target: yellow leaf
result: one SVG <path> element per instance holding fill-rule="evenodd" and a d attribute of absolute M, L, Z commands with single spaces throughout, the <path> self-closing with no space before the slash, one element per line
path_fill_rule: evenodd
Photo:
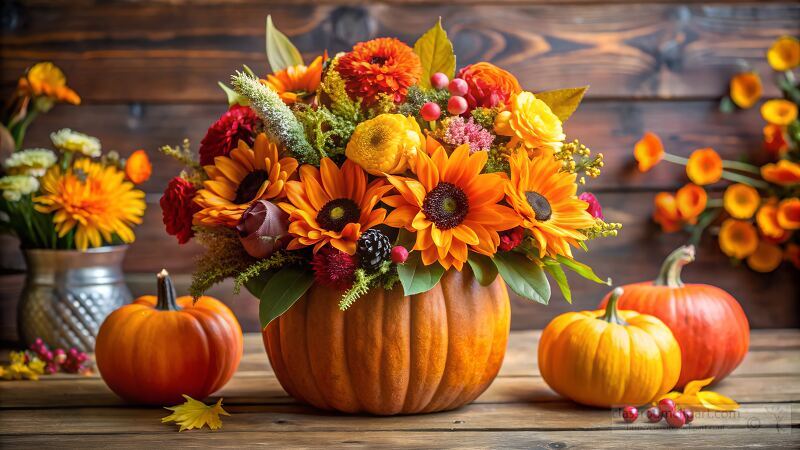
<path fill-rule="evenodd" d="M 268 61 L 273 72 L 277 72 L 291 66 L 304 64 L 300 53 L 287 37 L 274 26 L 270 15 L 268 15 L 266 25 L 266 49 Z"/>
<path fill-rule="evenodd" d="M 572 115 L 579 105 L 585 93 L 589 87 L 585 87 L 569 88 L 540 92 L 535 94 L 536 98 L 541 100 L 548 105 L 554 114 L 563 122 L 567 120 Z"/>
<path fill-rule="evenodd" d="M 456 63 L 456 59 L 452 44 L 448 38 L 446 31 L 441 27 L 441 17 L 437 24 L 430 29 L 418 39 L 414 46 L 414 52 L 419 56 L 422 67 L 422 76 L 419 83 L 420 87 L 425 88 L 431 88 L 430 79 L 431 75 L 438 72 L 442 72 L 450 78 L 454 75 Z"/>
<path fill-rule="evenodd" d="M 730 398 L 712 391 L 699 391 L 704 387 L 708 385 L 713 381 L 713 377 L 707 379 L 690 381 L 685 387 L 683 392 L 673 391 L 660 397 L 659 400 L 666 398 L 672 399 L 678 406 L 696 409 L 701 409 L 721 411 L 733 411 L 739 409 L 739 404 Z"/>
<path fill-rule="evenodd" d="M 687 395 L 692 395 L 696 394 L 704 387 L 708 385 L 713 381 L 714 377 L 710 377 L 702 380 L 698 380 L 690 381 L 684 388 L 683 393 Z"/>
<path fill-rule="evenodd" d="M 173 411 L 172 414 L 161 419 L 162 423 L 175 422 L 180 426 L 179 432 L 188 429 L 201 428 L 207 424 L 211 430 L 216 430 L 222 427 L 222 423 L 219 414 L 228 416 L 231 415 L 222 408 L 222 398 L 215 405 L 209 406 L 199 401 L 193 399 L 187 395 L 182 395 L 187 401 L 183 404 L 172 407 L 166 407 L 165 409 Z"/>
<path fill-rule="evenodd" d="M 712 391 L 705 391 L 696 393 L 696 397 L 705 408 L 717 411 L 734 411 L 739 408 L 739 404 L 730 398 Z"/>

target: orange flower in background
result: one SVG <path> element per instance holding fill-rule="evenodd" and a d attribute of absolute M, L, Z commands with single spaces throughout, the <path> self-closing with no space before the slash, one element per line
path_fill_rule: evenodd
<path fill-rule="evenodd" d="M 781 160 L 776 163 L 772 163 L 762 166 L 761 170 L 761 174 L 765 181 L 784 186 L 788 186 L 800 183 L 800 165 L 788 160 Z"/>
<path fill-rule="evenodd" d="M 731 185 L 727 188 L 723 196 L 723 205 L 727 213 L 737 219 L 749 219 L 754 215 L 760 204 L 760 197 L 756 189 L 744 184 L 739 183 Z"/>
<path fill-rule="evenodd" d="M 778 208 L 776 199 L 770 199 L 759 209 L 756 215 L 756 222 L 762 234 L 766 237 L 778 239 L 785 235 L 785 231 L 779 224 L 777 216 Z"/>
<path fill-rule="evenodd" d="M 287 202 L 277 205 L 290 215 L 289 233 L 295 238 L 287 245 L 287 250 L 294 250 L 313 245 L 314 254 L 328 244 L 341 251 L 351 255 L 355 254 L 358 240 L 363 232 L 383 222 L 386 215 L 386 209 L 375 207 L 385 193 L 392 189 L 382 179 L 378 179 L 367 185 L 367 176 L 363 169 L 351 160 L 346 160 L 340 169 L 330 158 L 323 158 L 318 169 L 311 165 L 304 165 L 299 169 L 300 181 L 289 181 L 286 186 Z"/>
<path fill-rule="evenodd" d="M 76 105 L 80 104 L 81 100 L 77 93 L 71 89 L 66 84 L 66 78 L 62 70 L 51 62 L 42 62 L 36 64 L 28 70 L 25 76 L 19 80 L 18 89 L 29 95 L 36 96 L 45 96 L 55 100 Z"/>
<path fill-rule="evenodd" d="M 736 75 L 730 80 L 730 94 L 731 98 L 736 105 L 743 109 L 751 108 L 760 98 L 762 94 L 762 85 L 761 80 L 758 74 L 754 72 L 744 72 Z"/>
<path fill-rule="evenodd" d="M 654 198 L 654 207 L 653 220 L 661 226 L 663 232 L 670 233 L 676 232 L 682 229 L 683 225 L 682 217 L 678 208 L 676 197 L 672 194 L 668 192 L 659 192 Z"/>
<path fill-rule="evenodd" d="M 701 186 L 713 183 L 719 181 L 722 175 L 722 161 L 718 153 L 710 148 L 696 149 L 690 156 L 686 168 L 686 172 L 691 181 Z"/>
<path fill-rule="evenodd" d="M 470 110 L 479 107 L 486 107 L 490 108 L 509 104 L 512 95 L 520 93 L 522 89 L 516 77 L 507 71 L 487 62 L 481 62 L 464 67 L 456 75 L 467 82 L 469 89 L 465 96 Z"/>
<path fill-rule="evenodd" d="M 762 240 L 758 245 L 755 251 L 747 257 L 746 263 L 752 270 L 763 273 L 773 272 L 781 263 L 783 259 L 783 252 L 780 246 Z"/>
<path fill-rule="evenodd" d="M 785 71 L 790 70 L 800 65 L 800 41 L 794 37 L 788 36 L 782 36 L 775 41 L 767 52 L 767 60 L 772 68 L 777 71 Z"/>
<path fill-rule="evenodd" d="M 125 173 L 128 179 L 135 184 L 141 184 L 148 180 L 152 172 L 152 166 L 147 153 L 143 150 L 137 150 L 128 157 L 125 164 Z"/>
<path fill-rule="evenodd" d="M 675 197 L 678 210 L 682 218 L 689 223 L 696 223 L 698 216 L 705 210 L 707 203 L 707 193 L 703 188 L 695 184 L 689 183 L 677 191 Z"/>
<path fill-rule="evenodd" d="M 800 269 L 800 245 L 795 244 L 791 243 L 792 244 L 788 244 L 785 250 L 784 258 L 791 263 L 797 268 Z"/>
<path fill-rule="evenodd" d="M 213 165 L 203 166 L 210 180 L 203 181 L 204 188 L 198 191 L 194 202 L 203 209 L 195 213 L 193 222 L 197 225 L 235 227 L 242 214 L 254 200 L 267 200 L 283 197 L 285 184 L 296 171 L 298 164 L 294 158 L 288 157 L 279 158 L 278 146 L 263 133 L 256 137 L 252 150 L 244 141 L 240 140 L 237 147 L 227 156 L 215 156 Z"/>
<path fill-rule="evenodd" d="M 743 259 L 755 252 L 759 244 L 758 234 L 755 228 L 750 222 L 733 219 L 726 219 L 721 226 L 719 237 L 719 244 L 722 251 L 729 256 L 738 259 Z"/>
<path fill-rule="evenodd" d="M 764 120 L 771 124 L 782 126 L 786 126 L 793 122 L 798 117 L 798 112 L 797 105 L 790 101 L 783 99 L 774 99 L 766 102 L 761 106 L 761 114 Z"/>
<path fill-rule="evenodd" d="M 655 134 L 651 132 L 646 132 L 642 138 L 635 144 L 634 153 L 634 157 L 638 163 L 638 167 L 641 172 L 646 172 L 648 171 L 662 160 L 664 155 L 664 148 L 661 139 Z"/>
<path fill-rule="evenodd" d="M 764 149 L 776 158 L 780 156 L 788 150 L 788 143 L 784 134 L 784 127 L 772 124 L 768 124 L 763 128 L 764 140 Z"/>
<path fill-rule="evenodd" d="M 338 61 L 337 70 L 345 81 L 347 91 L 353 97 L 363 98 L 365 104 L 370 105 L 377 101 L 380 94 L 386 94 L 398 103 L 404 100 L 409 87 L 417 83 L 423 74 L 420 59 L 409 46 L 394 38 L 379 38 L 356 44 L 351 51 L 342 56 Z"/>
<path fill-rule="evenodd" d="M 416 179 L 389 175 L 387 179 L 399 193 L 382 199 L 385 203 L 395 208 L 386 218 L 385 223 L 392 227 L 403 228 L 416 234 L 416 242 L 413 249 L 421 252 L 422 263 L 430 265 L 438 261 L 446 269 L 452 267 L 460 271 L 467 259 L 469 249 L 491 257 L 496 252 L 500 239 L 498 232 L 517 227 L 520 221 L 513 209 L 498 204 L 503 200 L 506 178 L 496 173 L 481 173 L 488 159 L 487 152 L 480 151 L 470 155 L 467 144 L 457 147 L 449 157 L 443 149 L 435 150 L 431 156 L 420 151 L 415 163 Z"/>
<path fill-rule="evenodd" d="M 784 199 L 779 204 L 776 216 L 779 226 L 785 230 L 795 230 L 800 229 L 800 198 L 794 197 L 792 198 Z"/>
<path fill-rule="evenodd" d="M 269 87 L 279 94 L 285 104 L 290 105 L 303 100 L 314 95 L 321 81 L 323 57 L 319 56 L 309 65 L 300 65 L 290 66 L 278 72 L 268 75 L 266 80 L 262 79 L 261 83 Z"/>

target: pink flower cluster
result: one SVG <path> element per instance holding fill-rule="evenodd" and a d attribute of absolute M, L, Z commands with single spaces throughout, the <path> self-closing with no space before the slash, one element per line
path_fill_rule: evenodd
<path fill-rule="evenodd" d="M 443 138 L 446 143 L 458 146 L 458 145 L 469 144 L 470 148 L 470 153 L 483 150 L 488 150 L 491 146 L 495 136 L 489 131 L 474 122 L 471 116 L 467 122 L 460 115 L 449 118 L 449 122 Z"/>

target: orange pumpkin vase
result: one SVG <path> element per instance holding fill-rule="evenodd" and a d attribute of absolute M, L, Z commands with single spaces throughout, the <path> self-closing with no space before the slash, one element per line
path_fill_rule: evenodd
<path fill-rule="evenodd" d="M 720 288 L 704 284 L 684 284 L 680 278 L 682 267 L 696 259 L 694 246 L 684 246 L 676 250 L 667 257 L 656 280 L 624 286 L 624 293 L 618 300 L 619 309 L 633 310 L 659 318 L 671 329 L 681 349 L 682 361 L 681 372 L 676 387 L 680 388 L 690 381 L 714 377 L 714 382 L 718 382 L 732 372 L 741 362 L 748 351 L 750 331 L 748 320 L 736 299 Z M 604 308 L 610 294 L 600 303 Z"/>
<path fill-rule="evenodd" d="M 158 296 L 142 296 L 133 302 L 114 311 L 103 323 L 96 339 L 95 358 L 101 376 L 112 391 L 129 402 L 142 404 L 169 405 L 182 402 L 182 393 L 201 400 L 224 386 L 237 369 L 243 352 L 243 338 L 240 326 L 231 310 L 221 302 L 205 295 L 194 302 L 191 296 L 176 297 L 175 289 L 167 272 L 158 273 Z"/>
<path fill-rule="evenodd" d="M 288 393 L 297 399 L 322 409 L 381 415 L 422 413 L 454 409 L 472 401 L 488 387 L 500 369 L 508 339 L 510 322 L 510 304 L 505 284 L 499 277 L 489 286 L 481 286 L 468 268 L 461 272 L 449 270 L 434 288 L 422 294 L 405 296 L 399 285 L 392 290 L 373 289 L 343 313 L 338 306 L 342 293 L 315 284 L 289 310 L 266 327 L 263 334 L 266 350 L 277 378 Z"/>

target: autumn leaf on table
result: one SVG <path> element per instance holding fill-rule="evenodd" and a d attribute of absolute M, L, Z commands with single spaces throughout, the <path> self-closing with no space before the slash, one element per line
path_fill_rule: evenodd
<path fill-rule="evenodd" d="M 180 426 L 179 432 L 189 429 L 199 429 L 206 425 L 212 430 L 220 429 L 222 426 L 220 415 L 230 416 L 231 415 L 222 408 L 222 398 L 215 405 L 211 406 L 205 404 L 192 398 L 187 395 L 182 396 L 187 400 L 185 403 L 172 407 L 165 407 L 165 409 L 173 411 L 172 414 L 161 419 L 162 423 L 174 422 Z"/>
<path fill-rule="evenodd" d="M 708 385 L 713 381 L 713 377 L 707 379 L 691 381 L 685 386 L 683 393 L 676 391 L 671 392 L 660 398 L 671 398 L 678 406 L 717 411 L 734 411 L 739 408 L 739 404 L 730 398 L 712 391 L 701 391 L 702 388 Z"/>

